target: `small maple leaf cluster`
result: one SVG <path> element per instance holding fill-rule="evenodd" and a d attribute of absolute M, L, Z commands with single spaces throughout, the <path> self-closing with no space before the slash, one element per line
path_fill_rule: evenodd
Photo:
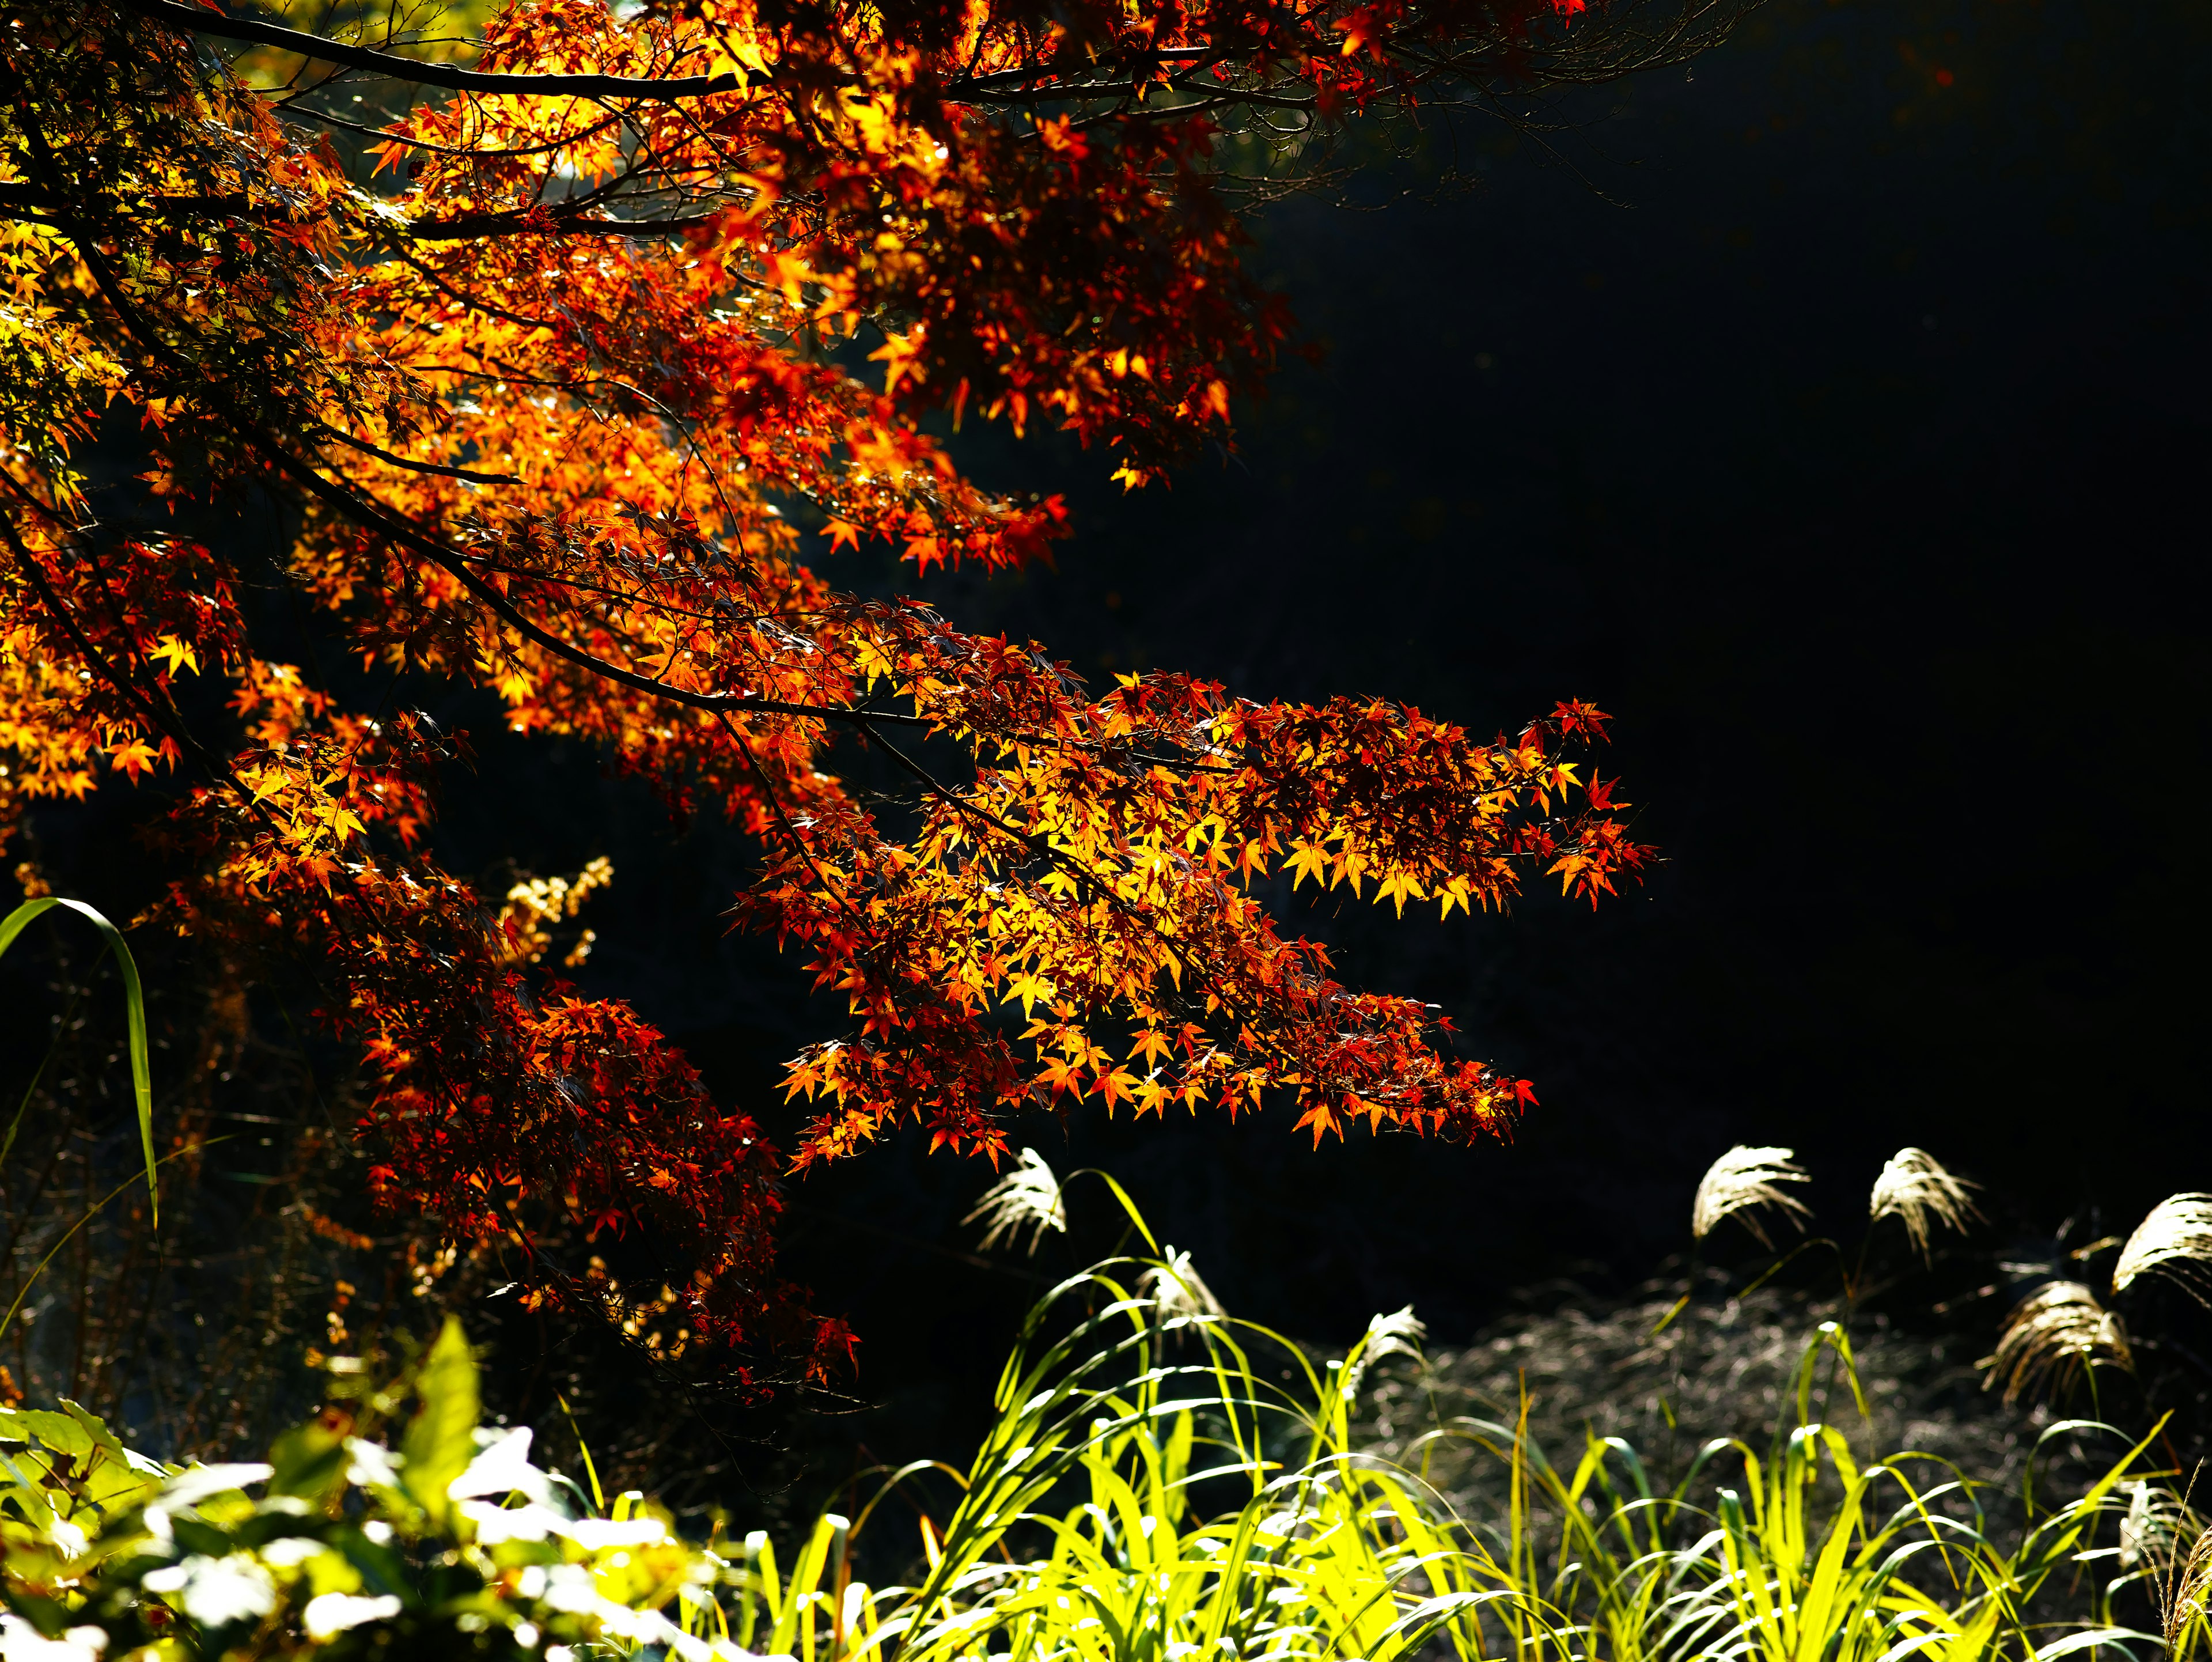
<path fill-rule="evenodd" d="M 178 872 L 161 915 L 313 973 L 327 1024 L 361 1048 L 379 1196 L 434 1216 L 455 1241 L 513 1247 L 538 1299 L 605 1306 L 605 1279 L 563 1268 L 550 1238 L 649 1233 L 693 1265 L 655 1304 L 696 1341 L 790 1343 L 818 1371 L 851 1343 L 774 1269 L 779 1177 L 916 1123 L 940 1146 L 1000 1159 L 1024 1111 L 1291 1105 L 1316 1141 L 1361 1123 L 1462 1137 L 1503 1129 L 1534 1087 L 1438 1048 L 1448 1024 L 1420 1001 L 1348 988 L 1320 944 L 1282 932 L 1269 903 L 1307 883 L 1443 913 L 1504 906 L 1535 873 L 1595 901 L 1649 858 L 1586 758 L 1607 718 L 1575 703 L 1492 741 L 1388 701 L 1264 703 L 1178 674 L 1130 676 L 1096 693 L 1032 645 L 963 634 L 923 605 L 843 594 L 805 563 L 811 552 L 881 542 L 915 567 L 1020 568 L 1067 531 L 1064 505 L 982 489 L 922 425 L 931 411 L 1056 425 L 1103 449 L 1132 487 L 1227 431 L 1232 399 L 1264 382 L 1290 323 L 1240 265 L 1238 146 L 1312 166 L 1342 115 L 1669 61 L 1722 22 L 1714 6 L 1543 0 L 1397 0 L 1289 7 L 1270 0 L 1074 0 L 1046 14 L 1010 0 L 826 11 L 726 0 L 616 15 L 597 0 L 516 0 L 491 16 L 472 66 L 425 62 L 156 0 L 26 0 L 0 44 L 0 831 L 37 801 L 173 772 L 191 780 L 156 840 Z M 543 967 L 543 932 L 440 869 L 424 850 L 439 774 L 463 745 L 390 700 L 372 715 L 274 648 L 235 551 L 131 526 L 161 508 L 202 514 L 248 490 L 279 497 L 298 532 L 276 574 L 317 630 L 407 687 L 486 689 L 515 733 L 585 740 L 684 811 L 719 810 L 759 840 L 762 868 L 738 915 L 797 947 L 854 1024 L 793 1062 L 787 1085 L 814 1113 L 787 1158 L 622 1001 L 586 997 Z M 836 773 L 836 746 L 858 740 L 911 782 L 911 811 L 889 830 Z M 143 471 L 103 504 L 76 460 L 88 440 L 135 424 Z M 367 74 L 438 90 L 372 128 L 336 93 Z M 255 48 L 235 67 L 202 56 L 181 26 Z"/>
<path fill-rule="evenodd" d="M 890 1123 L 925 1124 L 937 1145 L 1000 1156 L 1018 1111 L 1092 1099 L 1141 1113 L 1212 1104 L 1235 1115 L 1279 1094 L 1316 1141 L 1358 1120 L 1462 1137 L 1499 1130 L 1534 1087 L 1435 1050 L 1436 1014 L 1419 1001 L 1352 991 L 1333 978 L 1323 947 L 1282 936 L 1256 889 L 1281 874 L 1395 902 L 1434 898 L 1442 912 L 1504 905 L 1532 859 L 1592 899 L 1648 858 L 1613 813 L 1610 792 L 1583 790 L 1561 746 L 1602 737 L 1603 712 L 1576 703 L 1495 744 L 1387 703 L 1261 705 L 1187 676 L 1128 676 L 1096 701 L 1062 668 L 1006 641 L 968 638 L 915 607 L 866 608 L 875 675 L 969 753 L 973 784 L 956 792 L 929 778 L 921 825 L 895 843 L 857 806 L 824 804 L 777 849 L 740 916 L 808 947 L 817 982 L 842 990 L 860 1026 L 850 1038 L 813 1047 L 791 1064 L 787 1092 L 829 1105 L 805 1132 L 798 1163 L 848 1152 Z M 878 731 L 872 740 L 913 764 Z"/>

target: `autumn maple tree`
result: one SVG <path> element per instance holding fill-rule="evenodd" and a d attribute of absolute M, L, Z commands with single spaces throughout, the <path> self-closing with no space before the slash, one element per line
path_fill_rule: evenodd
<path fill-rule="evenodd" d="M 319 25 L 156 0 L 20 0 L 0 31 L 0 827 L 42 799 L 161 782 L 158 834 L 174 880 L 146 925 L 215 934 L 312 975 L 324 1020 L 363 1057 L 377 1193 L 466 1245 L 505 1243 L 538 1300 L 573 1299 L 580 1284 L 547 1233 L 648 1232 L 688 1257 L 673 1314 L 689 1341 L 794 1343 L 818 1366 L 848 1340 L 775 1270 L 780 1180 L 902 1124 L 995 1161 L 1025 1111 L 1292 1105 L 1316 1141 L 1358 1125 L 1468 1138 L 1501 1129 L 1532 1087 L 1441 1048 L 1437 1013 L 1417 1000 L 1343 985 L 1326 949 L 1280 928 L 1264 902 L 1277 878 L 1449 912 L 1502 905 L 1534 874 L 1595 899 L 1645 861 L 1585 754 L 1606 718 L 1573 701 L 1495 740 L 1377 699 L 1271 703 L 1168 672 L 1091 687 L 1033 644 L 965 633 L 924 604 L 841 593 L 817 568 L 843 545 L 888 541 L 914 570 L 1034 562 L 1066 528 L 1061 503 L 1000 496 L 965 476 L 925 418 L 1066 429 L 1130 487 L 1155 482 L 1263 383 L 1291 322 L 1241 265 L 1241 208 L 1321 167 L 1347 122 L 1487 103 L 1684 55 L 1726 21 L 1695 0 L 528 0 L 439 21 L 381 11 Z M 782 943 L 851 1014 L 788 1064 L 811 1121 L 779 1151 L 625 1002 L 584 996 L 538 962 L 562 895 L 478 896 L 425 853 L 438 776 L 465 742 L 409 710 L 428 685 L 493 689 L 515 733 L 582 740 L 685 810 L 726 813 L 759 851 L 738 918 Z M 246 491 L 289 505 L 283 585 L 389 690 L 362 706 L 269 646 L 241 554 L 177 530 Z M 840 781 L 838 758 L 866 746 L 912 788 L 895 819 Z M 92 445 L 135 457 L 127 489 L 95 488 L 81 470 Z"/>

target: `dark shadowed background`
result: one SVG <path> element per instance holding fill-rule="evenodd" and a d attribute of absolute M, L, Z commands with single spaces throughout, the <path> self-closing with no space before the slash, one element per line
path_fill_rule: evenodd
<path fill-rule="evenodd" d="M 2045 1239 L 2071 1215 L 2124 1231 L 2163 1194 L 2212 1185 L 2204 1075 L 2204 593 L 2212 14 L 2185 0 L 1771 0 L 1730 44 L 1695 64 L 1536 111 L 1549 137 L 1436 119 L 1422 159 L 1369 177 L 1351 207 L 1302 200 L 1267 210 L 1254 257 L 1326 352 L 1243 415 L 1241 447 L 1152 491 L 1121 496 L 1099 455 L 971 429 L 959 448 L 986 483 L 1067 494 L 1079 532 L 1051 569 L 991 583 L 839 558 L 834 577 L 924 594 L 963 624 L 1033 637 L 1096 681 L 1134 668 L 1184 668 L 1257 697 L 1382 694 L 1490 732 L 1580 696 L 1618 716 L 1609 763 L 1667 863 L 1595 914 L 1535 892 L 1508 918 L 1395 921 L 1361 904 L 1299 902 L 1300 925 L 1336 943 L 1349 978 L 1443 1004 L 1474 1054 L 1534 1080 L 1541 1100 L 1511 1146 L 1464 1149 L 1393 1137 L 1312 1149 L 1286 1122 L 1037 1120 L 1027 1136 L 1058 1168 L 1106 1164 L 1238 1313 L 1322 1338 L 1411 1301 L 1443 1339 L 1566 1281 L 1598 1291 L 1634 1284 L 1682 1246 L 1697 1175 L 1732 1141 L 1789 1144 L 1810 1167 L 1822 1224 L 1852 1235 L 1880 1161 L 1908 1141 L 1986 1184 L 1994 1229 Z M 720 826 L 672 836 L 643 796 L 576 748 L 504 746 L 487 712 L 458 708 L 483 751 L 439 837 L 448 865 L 471 873 L 508 853 L 540 873 L 614 859 L 587 984 L 628 995 L 688 1047 L 719 1090 L 787 1131 L 798 1117 L 769 1093 L 781 1057 L 841 1022 L 767 947 L 723 934 L 748 850 Z M 959 1221 L 991 1173 L 899 1139 L 795 1185 L 790 1262 L 863 1336 L 856 1417 L 831 1429 L 886 1458 L 958 1448 L 1031 1287 L 1018 1258 L 981 1266 Z M 98 813 L 46 820 L 55 875 L 93 898 L 125 880 L 92 859 Z M 1103 1189 L 1076 1189 L 1074 1239 L 1048 1243 L 1031 1269 L 1056 1273 L 1116 1239 Z M 1473 186 L 1436 194 L 1451 159 Z"/>

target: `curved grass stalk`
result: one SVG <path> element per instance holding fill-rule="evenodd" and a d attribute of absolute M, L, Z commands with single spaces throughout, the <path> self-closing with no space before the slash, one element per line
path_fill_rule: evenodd
<path fill-rule="evenodd" d="M 135 1173 L 85 1210 L 55 1241 L 25 1280 L 4 1314 L 0 1314 L 0 1336 L 4 1336 L 40 1275 L 75 1234 L 109 1204 L 145 1177 L 150 1177 L 151 1172 Z M 226 1136 L 200 1141 L 178 1149 L 155 1162 L 154 1169 L 229 1139 Z"/>
<path fill-rule="evenodd" d="M 119 929 L 99 911 L 81 901 L 50 896 L 27 900 L 0 921 L 0 955 L 3 955 L 28 925 L 55 908 L 65 908 L 87 918 L 101 932 L 107 950 L 114 955 L 124 986 L 129 1058 L 132 1077 L 134 1099 L 153 1224 L 159 1227 L 159 1202 L 152 1126 L 152 1103 L 144 997 L 136 965 Z M 23 1105 L 6 1136 L 10 1148 L 23 1111 L 27 1108 L 31 1094 L 27 1091 Z"/>

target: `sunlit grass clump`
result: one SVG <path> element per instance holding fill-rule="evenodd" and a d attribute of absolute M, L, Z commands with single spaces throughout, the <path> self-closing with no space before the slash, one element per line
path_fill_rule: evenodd
<path fill-rule="evenodd" d="M 374 1388 L 334 1375 L 332 1406 L 256 1467 L 167 1469 L 125 1452 L 82 1412 L 7 1416 L 7 1653 L 62 1662 L 143 1657 L 675 1655 L 693 1662 L 746 1652 L 820 1662 L 1389 1662 L 1415 1656 L 1486 1662 L 1709 1658 L 1776 1662 L 1940 1662 L 2203 1650 L 2212 1545 L 2143 1440 L 2064 1505 L 2037 1507 L 2001 1541 L 1972 1476 L 1923 1456 L 1869 1458 L 1813 1407 L 1858 1394 L 1851 1346 L 1832 1324 L 1808 1336 L 1771 1444 L 1714 1439 L 1668 1488 L 1628 1442 L 1590 1434 L 1568 1448 L 1540 1448 L 1525 1402 L 1506 1419 L 1449 1415 L 1397 1440 L 1388 1459 L 1364 1446 L 1359 1404 L 1371 1380 L 1418 1364 L 1421 1328 L 1409 1311 L 1377 1318 L 1344 1357 L 1320 1361 L 1278 1335 L 1224 1314 L 1183 1254 L 1111 1258 L 1054 1287 L 1030 1312 L 996 1387 L 997 1421 L 969 1462 L 884 1471 L 854 1518 L 826 1513 L 796 1542 L 702 1529 L 687 1543 L 652 1506 L 533 1465 L 527 1434 L 477 1428 L 476 1380 L 456 1329 L 396 1383 Z M 1494 1464 L 1504 1503 L 1479 1516 L 1456 1513 L 1431 1477 L 1444 1457 Z"/>

